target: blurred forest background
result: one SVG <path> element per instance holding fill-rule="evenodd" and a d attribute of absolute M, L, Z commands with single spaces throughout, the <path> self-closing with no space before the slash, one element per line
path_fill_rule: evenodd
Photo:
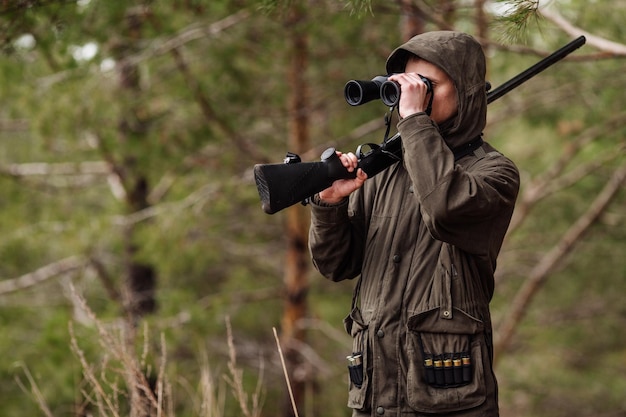
<path fill-rule="evenodd" d="M 327 146 L 353 151 L 360 143 L 383 141 L 385 106 L 378 102 L 351 108 L 342 97 L 345 81 L 382 74 L 389 51 L 415 33 L 439 29 L 461 29 L 481 39 L 488 57 L 488 77 L 494 88 L 576 37 L 587 35 L 586 46 L 491 105 L 486 139 L 518 163 L 523 183 L 515 216 L 499 260 L 493 310 L 501 407 L 503 417 L 626 417 L 626 195 L 624 187 L 626 172 L 626 1 L 589 0 L 535 1 L 444 0 L 348 1 L 322 0 L 9 0 L 0 2 L 0 279 L 0 415 L 5 416 L 289 416 L 292 412 L 279 353 L 280 344 L 300 416 L 348 417 L 346 360 L 351 344 L 341 325 L 349 308 L 353 282 L 329 283 L 312 269 L 306 247 L 308 208 L 298 205 L 269 217 L 261 209 L 251 169 L 255 163 L 281 162 L 287 150 L 300 154 L 305 161 L 316 160 Z"/>

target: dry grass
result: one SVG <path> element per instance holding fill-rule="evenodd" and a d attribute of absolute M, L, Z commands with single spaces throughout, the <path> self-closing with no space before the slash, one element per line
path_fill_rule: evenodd
<path fill-rule="evenodd" d="M 160 334 L 159 349 L 154 362 L 158 363 L 158 369 L 152 369 L 149 358 L 156 355 L 150 351 L 150 338 L 148 326 L 144 324 L 141 339 L 136 334 L 136 329 L 130 328 L 126 322 L 121 320 L 117 323 L 106 323 L 96 317 L 83 298 L 72 288 L 71 295 L 74 302 L 97 331 L 100 348 L 99 361 L 93 362 L 81 347 L 73 323 L 69 323 L 70 346 L 81 366 L 83 381 L 79 390 L 82 401 L 75 406 L 74 414 L 78 416 L 123 417 L 175 417 L 173 392 L 171 379 L 178 380 L 176 376 L 167 376 L 167 353 L 164 335 Z M 209 365 L 207 355 L 203 354 L 196 389 L 189 389 L 189 407 L 198 417 L 224 417 L 226 397 L 223 384 L 217 383 Z M 255 391 L 249 394 L 244 387 L 243 370 L 238 367 L 230 320 L 226 319 L 228 354 L 228 374 L 221 376 L 229 388 L 243 417 L 260 417 L 262 404 L 262 378 L 259 377 Z M 22 366 L 26 382 L 18 378 L 18 383 L 23 390 L 29 393 L 46 417 L 56 417 L 27 367 Z"/>

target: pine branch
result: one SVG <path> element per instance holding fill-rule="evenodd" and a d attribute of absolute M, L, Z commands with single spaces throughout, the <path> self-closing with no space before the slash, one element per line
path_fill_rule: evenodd
<path fill-rule="evenodd" d="M 71 175 L 108 175 L 110 172 L 110 167 L 108 163 L 103 161 L 85 161 L 75 163 L 71 162 L 59 163 L 51 163 L 39 162 L 12 164 L 0 166 L 0 173 L 7 175 L 16 177 L 37 176 L 51 176 L 62 175 L 66 176 Z"/>
<path fill-rule="evenodd" d="M 42 267 L 32 272 L 13 279 L 0 281 L 0 295 L 14 292 L 34 286 L 62 274 L 66 274 L 75 270 L 83 267 L 87 264 L 87 260 L 81 256 L 72 256 L 52 263 Z"/>
<path fill-rule="evenodd" d="M 538 10 L 539 4 L 539 0 L 510 0 L 505 2 L 509 7 L 507 12 L 495 19 L 495 24 L 500 30 L 502 40 L 508 42 L 519 42 L 528 32 L 528 28 L 530 24 L 537 21 L 539 17 Z"/>
<path fill-rule="evenodd" d="M 122 62 L 129 65 L 136 65 L 143 61 L 153 57 L 167 54 L 182 47 L 186 44 L 195 40 L 216 36 L 231 27 L 232 27 L 248 18 L 250 14 L 248 10 L 244 9 L 216 22 L 213 22 L 207 25 L 197 24 L 190 25 L 181 31 L 174 37 L 166 39 L 156 39 L 150 43 L 147 47 L 137 54 L 126 56 Z"/>
<path fill-rule="evenodd" d="M 541 260 L 534 268 L 513 300 L 509 312 L 498 328 L 497 337 L 495 344 L 496 360 L 509 348 L 516 330 L 525 315 L 532 300 L 549 277 L 557 268 L 563 264 L 583 236 L 606 210 L 613 199 L 621 189 L 626 180 L 626 164 L 617 169 L 585 213 L 569 228 L 559 241 Z"/>
<path fill-rule="evenodd" d="M 535 206 L 547 196 L 573 183 L 577 178 L 581 178 L 587 173 L 595 169 L 600 161 L 581 167 L 568 174 L 563 173 L 576 155 L 582 151 L 584 147 L 596 139 L 616 130 L 625 124 L 626 113 L 622 112 L 612 117 L 603 124 L 593 126 L 583 132 L 571 141 L 562 153 L 560 158 L 540 176 L 533 179 L 525 189 L 520 197 L 508 231 L 509 235 L 521 225 Z M 616 157 L 621 154 L 613 152 L 608 158 Z"/>
<path fill-rule="evenodd" d="M 586 36 L 586 43 L 595 47 L 613 56 L 626 56 L 626 44 L 611 41 L 592 34 L 582 29 L 575 26 L 570 22 L 568 21 L 553 8 L 543 7 L 538 10 L 540 14 L 555 24 L 566 33 L 574 37 L 582 36 Z"/>

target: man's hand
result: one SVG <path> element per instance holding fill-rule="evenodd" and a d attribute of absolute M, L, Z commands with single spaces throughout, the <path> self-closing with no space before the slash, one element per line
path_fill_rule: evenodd
<path fill-rule="evenodd" d="M 357 169 L 358 161 L 356 155 L 351 152 L 344 154 L 338 151 L 336 153 L 339 157 L 344 167 L 350 172 L 353 172 L 356 168 L 356 178 L 352 179 L 344 179 L 335 181 L 332 186 L 320 192 L 318 197 L 324 202 L 330 204 L 338 203 L 362 186 L 367 178 L 367 174 L 360 168 Z"/>
<path fill-rule="evenodd" d="M 419 74 L 415 73 L 402 73 L 398 74 L 395 74 L 389 77 L 389 80 L 398 82 L 401 87 L 400 101 L 398 107 L 399 115 L 403 118 L 407 117 L 413 114 L 425 111 L 427 106 L 428 87 L 422 80 Z"/>

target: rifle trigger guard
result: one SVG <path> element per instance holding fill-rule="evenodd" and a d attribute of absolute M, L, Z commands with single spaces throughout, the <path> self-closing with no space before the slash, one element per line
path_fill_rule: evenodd
<path fill-rule="evenodd" d="M 367 144 L 362 144 L 357 147 L 356 153 L 357 159 L 361 160 L 364 157 L 373 151 L 380 148 L 380 145 L 375 144 L 371 143 L 365 143 Z M 363 153 L 363 147 L 367 145 L 370 149 L 367 153 Z"/>

